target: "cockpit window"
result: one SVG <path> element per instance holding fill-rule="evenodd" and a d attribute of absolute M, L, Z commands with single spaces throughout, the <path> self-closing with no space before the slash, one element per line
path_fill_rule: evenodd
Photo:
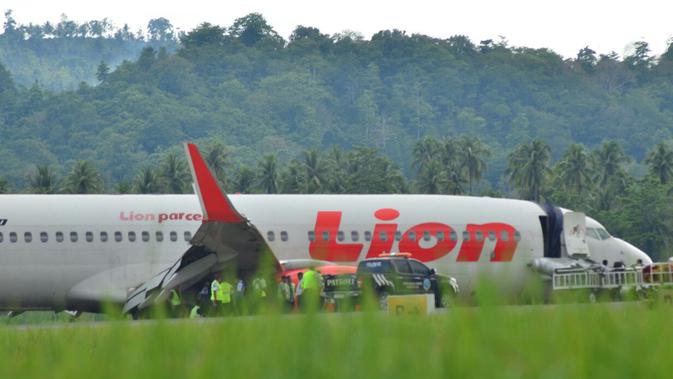
<path fill-rule="evenodd" d="M 599 228 L 595 230 L 597 231 L 597 232 L 600 237 L 601 240 L 605 240 L 610 238 L 611 236 L 605 229 Z"/>
<path fill-rule="evenodd" d="M 586 228 L 586 235 L 591 238 L 594 239 L 600 239 L 600 238 L 595 228 Z"/>

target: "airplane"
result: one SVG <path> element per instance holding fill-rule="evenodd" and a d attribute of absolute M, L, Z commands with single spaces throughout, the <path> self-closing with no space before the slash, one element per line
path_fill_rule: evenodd
<path fill-rule="evenodd" d="M 167 298 L 170 290 L 198 292 L 202 283 L 216 273 L 234 265 L 240 277 L 251 276 L 265 261 L 280 269 L 295 269 L 323 262 L 355 266 L 361 260 L 396 251 L 407 253 L 443 274 L 456 278 L 463 293 L 470 293 L 481 274 L 516 288 L 533 267 L 540 270 L 583 260 L 608 264 L 620 262 L 628 266 L 653 263 L 647 254 L 634 246 L 610 235 L 599 222 L 581 213 L 523 200 L 443 195 L 298 195 L 224 194 L 195 145 L 185 144 L 197 195 L 0 195 L 0 309 L 15 311 L 36 310 L 63 310 L 99 312 L 106 303 L 119 304 L 124 311 L 134 314 Z"/>

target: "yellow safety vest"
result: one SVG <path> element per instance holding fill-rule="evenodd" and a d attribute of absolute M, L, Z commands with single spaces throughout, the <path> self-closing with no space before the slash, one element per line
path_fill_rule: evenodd
<path fill-rule="evenodd" d="M 176 290 L 171 290 L 171 295 L 170 302 L 172 306 L 177 306 L 181 305 L 181 300 L 179 295 Z"/>
<path fill-rule="evenodd" d="M 319 277 L 317 272 L 313 270 L 308 270 L 303 274 L 302 283 L 302 290 L 313 289 L 319 289 L 320 284 L 319 283 Z"/>
<path fill-rule="evenodd" d="M 220 283 L 220 294 L 218 294 L 218 298 L 222 303 L 227 304 L 231 302 L 232 285 L 225 281 L 224 281 Z"/>
<path fill-rule="evenodd" d="M 199 313 L 198 314 L 200 307 L 197 305 L 196 305 L 191 309 L 190 316 L 188 316 L 192 319 L 201 317 L 200 316 Z"/>

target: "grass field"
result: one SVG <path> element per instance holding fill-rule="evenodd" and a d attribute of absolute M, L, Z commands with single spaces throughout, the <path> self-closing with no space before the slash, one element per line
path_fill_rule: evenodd
<path fill-rule="evenodd" d="M 71 323 L 55 321 L 47 324 L 15 326 L 9 325 L 0 326 L 0 378 L 365 378 L 472 378 L 607 378 L 670 377 L 673 308 L 663 306 L 650 309 L 641 303 L 544 306 L 493 306 L 457 308 L 445 313 L 430 316 L 396 317 L 375 313 L 264 316 L 200 320 L 75 322 Z"/>

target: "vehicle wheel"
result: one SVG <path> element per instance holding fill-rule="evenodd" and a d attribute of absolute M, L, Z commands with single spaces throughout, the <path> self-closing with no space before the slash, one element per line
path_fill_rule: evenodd
<path fill-rule="evenodd" d="M 380 294 L 378 299 L 379 309 L 385 311 L 387 310 L 388 306 L 388 293 L 383 292 L 383 293 Z"/>
<path fill-rule="evenodd" d="M 454 296 L 451 290 L 444 290 L 440 295 L 439 307 L 444 308 L 450 308 L 453 304 L 454 300 Z"/>

